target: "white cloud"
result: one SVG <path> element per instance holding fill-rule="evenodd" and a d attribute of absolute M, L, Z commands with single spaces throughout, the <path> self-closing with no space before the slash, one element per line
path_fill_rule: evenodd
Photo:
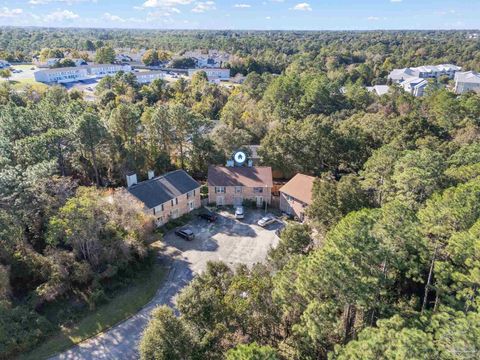
<path fill-rule="evenodd" d="M 309 3 L 303 2 L 305 3 L 299 3 L 292 8 L 293 10 L 302 11 L 312 11 L 312 8 Z"/>
<path fill-rule="evenodd" d="M 59 22 L 67 20 L 73 20 L 79 18 L 79 15 L 71 11 L 67 10 L 58 10 L 51 13 L 44 17 L 45 21 L 50 22 Z"/>
<path fill-rule="evenodd" d="M 372 21 L 376 21 L 380 20 L 380 18 L 376 16 L 369 16 L 367 19 L 367 20 Z"/>
<path fill-rule="evenodd" d="M 53 3 L 55 2 L 62 3 L 70 5 L 72 5 L 76 3 L 85 2 L 92 2 L 96 3 L 98 1 L 96 0 L 29 0 L 28 4 L 33 5 L 43 5 Z"/>
<path fill-rule="evenodd" d="M 249 8 L 252 6 L 248 4 L 235 4 L 234 7 L 237 8 Z"/>
<path fill-rule="evenodd" d="M 145 8 L 157 8 L 155 7 L 163 8 L 167 8 L 172 7 L 178 5 L 186 5 L 190 4 L 194 1 L 192 0 L 148 0 L 143 3 L 142 7 Z"/>
<path fill-rule="evenodd" d="M 271 18 L 271 16 L 266 16 L 265 18 L 266 20 L 270 20 Z"/>
<path fill-rule="evenodd" d="M 397 3 L 402 2 L 402 0 L 389 0 L 393 3 Z"/>
<path fill-rule="evenodd" d="M 206 1 L 204 2 L 197 2 L 195 7 L 192 10 L 192 12 L 198 13 L 202 13 L 207 11 L 214 10 L 216 9 L 214 1 Z"/>
<path fill-rule="evenodd" d="M 150 12 L 147 15 L 147 21 L 150 21 L 155 20 L 159 18 L 163 18 L 172 16 L 174 12 L 175 13 L 180 13 L 180 10 L 179 10 L 175 8 L 170 8 L 172 9 L 164 10 L 161 9 L 161 10 Z"/>
<path fill-rule="evenodd" d="M 111 14 L 107 12 L 108 13 L 104 13 L 103 18 L 109 21 L 116 22 L 125 22 L 126 20 L 121 17 L 120 16 Z"/>
<path fill-rule="evenodd" d="M 9 17 L 9 18 L 18 16 L 22 14 L 23 12 L 23 10 L 19 8 L 14 8 L 12 9 L 5 7 L 1 8 L 0 9 L 0 17 Z"/>

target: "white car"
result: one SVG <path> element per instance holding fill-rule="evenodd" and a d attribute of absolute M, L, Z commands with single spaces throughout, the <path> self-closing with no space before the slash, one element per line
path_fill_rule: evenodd
<path fill-rule="evenodd" d="M 269 214 L 260 219 L 257 223 L 259 226 L 264 227 L 265 227 L 277 221 L 277 220 L 273 215 Z"/>
<path fill-rule="evenodd" d="M 243 206 L 238 206 L 237 208 L 236 206 L 235 213 L 235 218 L 238 219 L 242 219 L 244 218 L 244 214 L 245 214 Z"/>

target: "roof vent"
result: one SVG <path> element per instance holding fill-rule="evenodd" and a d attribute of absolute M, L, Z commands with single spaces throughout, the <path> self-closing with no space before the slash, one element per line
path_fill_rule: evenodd
<path fill-rule="evenodd" d="M 148 178 L 149 180 L 153 179 L 155 175 L 154 176 L 154 172 L 153 170 L 149 170 L 148 173 Z"/>

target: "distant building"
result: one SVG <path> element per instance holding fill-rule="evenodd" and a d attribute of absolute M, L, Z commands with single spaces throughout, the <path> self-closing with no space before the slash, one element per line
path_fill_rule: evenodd
<path fill-rule="evenodd" d="M 388 75 L 388 79 L 398 83 L 402 82 L 410 78 L 422 78 L 426 79 L 431 78 L 435 78 L 437 79 L 442 76 L 447 76 L 451 79 L 453 79 L 456 72 L 461 70 L 461 68 L 455 65 L 449 64 L 443 64 L 439 65 L 430 65 L 424 66 L 399 69 L 395 69 Z"/>
<path fill-rule="evenodd" d="M 390 87 L 387 85 L 376 85 L 374 86 L 366 87 L 367 91 L 375 93 L 377 96 L 381 96 L 387 94 L 389 90 Z"/>
<path fill-rule="evenodd" d="M 90 79 L 100 78 L 109 75 L 113 75 L 121 71 L 128 72 L 132 70 L 130 65 L 100 64 L 95 65 L 72 67 L 56 68 L 52 69 L 40 70 L 33 73 L 36 81 L 49 84 L 54 83 L 67 83 Z"/>
<path fill-rule="evenodd" d="M 472 71 L 468 71 L 466 72 L 457 72 L 455 75 L 455 93 L 460 94 L 470 91 L 480 92 L 480 73 Z"/>
<path fill-rule="evenodd" d="M 411 94 L 416 97 L 423 96 L 426 88 L 429 84 L 427 80 L 417 77 L 413 77 L 415 78 L 409 78 L 404 81 L 400 83 L 400 86 L 407 92 Z"/>
<path fill-rule="evenodd" d="M 150 83 L 155 80 L 158 79 L 162 79 L 166 76 L 164 71 L 147 71 L 145 72 L 141 72 L 135 73 L 138 83 L 143 84 Z"/>
<path fill-rule="evenodd" d="M 130 56 L 123 54 L 117 54 L 115 57 L 115 62 L 119 63 L 123 63 L 132 62 L 133 60 Z"/>
<path fill-rule="evenodd" d="M 209 81 L 228 80 L 230 79 L 230 69 L 218 68 L 204 68 L 202 69 L 188 69 L 188 75 L 190 78 L 196 73 L 200 71 L 204 71 L 206 74 Z"/>
<path fill-rule="evenodd" d="M 271 167 L 237 167 L 209 166 L 208 171 L 208 192 L 209 202 L 218 206 L 225 205 L 242 205 L 244 201 L 254 201 L 260 208 L 264 203 L 271 204 L 271 193 L 273 185 L 272 172 Z"/>
<path fill-rule="evenodd" d="M 279 190 L 280 194 L 280 210 L 290 215 L 293 215 L 302 221 L 305 217 L 305 210 L 307 206 L 311 205 L 312 201 L 312 191 L 315 177 L 302 174 L 297 174 Z"/>
<path fill-rule="evenodd" d="M 145 207 L 145 211 L 152 214 L 155 218 L 158 226 L 163 225 L 171 219 L 175 219 L 196 209 L 201 207 L 200 190 L 200 184 L 183 170 L 176 170 L 154 178 L 153 172 L 149 172 L 149 180 L 138 183 L 136 174 L 127 175 L 127 180 L 128 192 L 143 203 Z"/>

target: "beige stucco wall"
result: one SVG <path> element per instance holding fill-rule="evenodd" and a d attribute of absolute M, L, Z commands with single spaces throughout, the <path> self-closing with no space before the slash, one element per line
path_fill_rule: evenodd
<path fill-rule="evenodd" d="M 256 193 L 252 187 L 241 187 L 241 192 L 237 194 L 236 189 L 237 187 L 233 186 L 229 186 L 225 187 L 225 193 L 215 193 L 215 186 L 208 186 L 208 193 L 209 203 L 217 204 L 217 197 L 223 197 L 224 201 L 223 205 L 231 205 L 238 204 L 234 201 L 239 199 L 248 200 L 252 200 L 256 201 L 257 197 L 262 197 L 263 201 L 266 201 L 269 205 L 271 202 L 271 194 L 272 188 L 268 187 L 262 187 L 262 193 Z"/>

